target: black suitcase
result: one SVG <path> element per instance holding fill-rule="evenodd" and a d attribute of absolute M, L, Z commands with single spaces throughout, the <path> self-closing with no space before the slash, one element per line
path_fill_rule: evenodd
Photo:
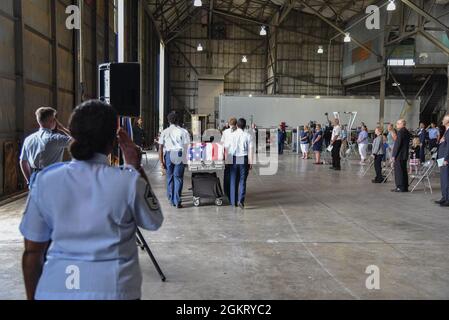
<path fill-rule="evenodd" d="M 209 173 L 199 172 L 197 173 L 192 173 L 192 182 L 193 198 L 193 202 L 194 206 L 198 207 L 201 203 L 201 199 L 214 199 L 217 206 L 222 206 L 223 202 L 223 193 L 220 180 L 216 173 Z"/>

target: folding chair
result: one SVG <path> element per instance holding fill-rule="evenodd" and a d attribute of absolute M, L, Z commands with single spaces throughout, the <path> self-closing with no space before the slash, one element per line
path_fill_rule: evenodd
<path fill-rule="evenodd" d="M 364 172 L 362 176 L 365 177 L 369 171 L 373 168 L 375 162 L 374 158 L 370 157 L 370 161 L 369 165 L 368 165 L 366 170 Z"/>
<path fill-rule="evenodd" d="M 436 161 L 432 160 L 430 160 L 425 162 L 417 176 L 415 176 L 411 182 L 412 185 L 414 181 L 413 180 L 418 179 L 417 183 L 412 188 L 411 192 L 414 192 L 419 184 L 423 182 L 424 188 L 425 193 L 428 187 L 432 195 L 433 191 L 431 184 L 430 178 L 433 171 L 436 166 Z"/>
<path fill-rule="evenodd" d="M 387 174 L 384 175 L 385 177 L 383 181 L 383 183 L 387 183 L 385 182 L 389 179 L 388 178 L 392 176 L 394 172 L 394 166 L 391 166 L 389 169 L 388 167 L 385 169 L 385 173 Z"/>

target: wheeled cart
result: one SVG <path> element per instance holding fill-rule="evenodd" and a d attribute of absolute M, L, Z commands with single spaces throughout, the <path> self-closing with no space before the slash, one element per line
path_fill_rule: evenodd
<path fill-rule="evenodd" d="M 193 201 L 194 207 L 200 207 L 202 199 L 211 199 L 215 200 L 215 205 L 222 206 L 224 196 L 220 180 L 217 173 L 223 171 L 225 166 L 224 161 L 223 145 L 215 143 L 193 143 L 189 149 L 189 158 L 188 167 L 190 172 L 192 172 L 192 181 Z"/>

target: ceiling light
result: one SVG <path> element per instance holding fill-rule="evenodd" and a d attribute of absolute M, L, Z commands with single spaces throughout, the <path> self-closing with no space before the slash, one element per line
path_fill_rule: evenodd
<path fill-rule="evenodd" d="M 317 53 L 319 54 L 323 54 L 324 53 L 323 46 L 319 46 Z"/>
<path fill-rule="evenodd" d="M 249 94 L 249 98 L 252 98 L 254 96 L 251 94 Z"/>
<path fill-rule="evenodd" d="M 396 9 L 396 5 L 394 0 L 390 0 L 390 1 L 387 7 L 387 11 L 395 11 Z"/>
<path fill-rule="evenodd" d="M 202 1 L 200 0 L 194 0 L 194 6 L 197 7 L 201 7 L 202 5 Z"/>
<path fill-rule="evenodd" d="M 262 36 L 266 36 L 267 34 L 266 27 L 264 26 L 262 26 L 260 31 L 260 35 Z"/>
<path fill-rule="evenodd" d="M 202 52 L 204 49 L 201 43 L 199 43 L 197 49 L 198 52 Z"/>
<path fill-rule="evenodd" d="M 350 33 L 346 33 L 345 35 L 344 42 L 347 43 L 351 42 L 351 40 Z"/>
<path fill-rule="evenodd" d="M 400 83 L 395 82 L 391 85 L 395 87 L 401 86 L 400 85 Z"/>
<path fill-rule="evenodd" d="M 247 63 L 248 61 L 247 56 L 243 56 L 242 59 L 242 63 Z"/>

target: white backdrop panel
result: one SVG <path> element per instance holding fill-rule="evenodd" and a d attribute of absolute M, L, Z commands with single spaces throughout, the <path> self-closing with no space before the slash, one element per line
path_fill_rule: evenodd
<path fill-rule="evenodd" d="M 330 120 L 333 118 L 333 112 L 340 112 L 342 116 L 342 123 L 346 125 L 348 117 L 344 116 L 343 113 L 357 111 L 358 115 L 356 121 L 357 126 L 361 121 L 365 122 L 371 131 L 375 128 L 379 119 L 379 108 L 380 103 L 379 99 L 371 98 L 323 97 L 319 99 L 313 98 L 289 97 L 280 97 L 268 96 L 258 97 L 228 96 L 220 95 L 219 112 L 220 127 L 231 117 L 242 117 L 247 119 L 248 123 L 253 122 L 262 128 L 267 128 L 276 127 L 282 122 L 286 122 L 288 126 L 294 127 L 303 125 L 313 121 L 324 124 L 326 120 L 325 113 L 329 113 Z M 399 118 L 404 106 L 404 101 L 401 99 L 386 99 L 385 104 L 385 122 L 396 122 Z M 411 111 L 407 114 L 406 118 L 409 128 L 414 128 L 418 127 L 419 121 L 419 101 L 414 101 Z"/>

